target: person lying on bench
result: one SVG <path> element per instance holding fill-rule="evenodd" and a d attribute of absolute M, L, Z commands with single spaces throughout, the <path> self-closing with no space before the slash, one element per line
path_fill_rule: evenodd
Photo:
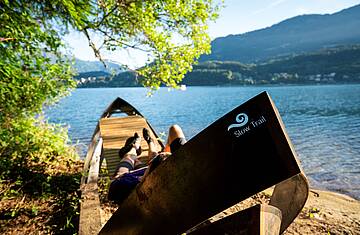
<path fill-rule="evenodd" d="M 121 159 L 118 167 L 113 177 L 113 180 L 110 185 L 108 195 L 108 199 L 118 203 L 120 203 L 128 197 L 131 192 L 136 186 L 146 175 L 152 171 L 165 159 L 186 143 L 185 135 L 179 125 L 174 125 L 169 128 L 169 130 L 167 142 L 162 152 L 158 153 L 154 141 L 150 136 L 149 130 L 145 128 L 143 130 L 143 137 L 148 145 L 148 163 L 145 164 L 137 160 L 141 153 L 141 137 L 135 132 L 134 136 L 127 139 L 124 147 L 120 149 L 119 154 Z"/>

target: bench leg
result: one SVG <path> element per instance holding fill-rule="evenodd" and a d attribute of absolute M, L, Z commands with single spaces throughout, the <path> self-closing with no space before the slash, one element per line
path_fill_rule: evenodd
<path fill-rule="evenodd" d="M 259 204 L 242 211 L 237 212 L 233 214 L 211 223 L 204 225 L 193 231 L 186 234 L 193 235 L 217 235 L 224 234 L 233 235 L 237 234 L 260 235 L 279 235 L 281 222 L 281 211 L 275 207 L 263 204 Z"/>
<path fill-rule="evenodd" d="M 305 204 L 308 197 L 309 191 L 309 187 L 307 179 L 303 173 L 300 173 L 276 185 L 275 187 L 269 204 L 276 207 L 280 209 L 282 213 L 282 221 L 281 226 L 280 233 L 283 233 L 301 211 Z"/>

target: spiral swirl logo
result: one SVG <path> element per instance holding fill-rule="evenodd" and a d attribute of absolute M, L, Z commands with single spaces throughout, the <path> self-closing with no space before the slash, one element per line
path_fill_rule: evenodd
<path fill-rule="evenodd" d="M 236 116 L 236 122 L 238 123 L 232 124 L 228 127 L 228 131 L 233 128 L 236 128 L 241 127 L 247 124 L 248 122 L 248 117 L 245 113 L 241 113 Z"/>

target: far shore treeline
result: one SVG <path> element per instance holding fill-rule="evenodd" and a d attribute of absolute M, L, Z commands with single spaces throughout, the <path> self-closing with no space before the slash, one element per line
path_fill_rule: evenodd
<path fill-rule="evenodd" d="M 279 57 L 257 63 L 245 64 L 235 61 L 211 61 L 203 62 L 193 66 L 193 71 L 186 74 L 181 84 L 196 86 L 258 85 L 277 84 L 331 84 L 360 83 L 360 44 L 358 45 L 336 47 L 322 50 L 311 53 L 305 53 L 297 55 Z M 82 72 L 75 77 L 78 82 L 78 87 L 82 88 L 109 87 L 128 87 L 141 86 L 141 77 L 137 77 L 133 72 L 121 72 L 114 76 L 105 71 Z"/>

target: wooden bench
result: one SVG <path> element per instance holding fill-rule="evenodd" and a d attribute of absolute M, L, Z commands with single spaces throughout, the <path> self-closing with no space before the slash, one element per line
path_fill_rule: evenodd
<path fill-rule="evenodd" d="M 297 160 L 295 151 L 288 137 L 278 112 L 268 94 L 264 92 L 236 108 L 206 128 L 189 141 L 145 178 L 132 193 L 120 206 L 100 232 L 100 234 L 180 234 L 227 208 L 276 184 L 270 204 L 281 210 L 282 218 L 280 233 L 284 231 L 295 218 L 305 204 L 308 194 L 308 184 Z"/>

